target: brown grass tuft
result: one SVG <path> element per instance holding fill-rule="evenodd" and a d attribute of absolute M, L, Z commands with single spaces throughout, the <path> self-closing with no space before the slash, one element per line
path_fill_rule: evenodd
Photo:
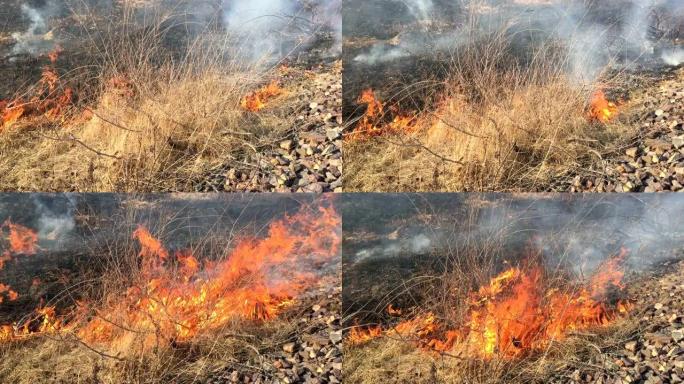
<path fill-rule="evenodd" d="M 157 10 L 148 10 L 149 17 L 142 25 L 135 15 L 135 4 L 124 3 L 105 26 L 98 24 L 98 36 L 84 38 L 82 50 L 86 53 L 88 64 L 77 71 L 62 73 L 61 84 L 75 86 L 80 101 L 61 119 L 34 118 L 21 121 L 0 133 L 0 189 L 30 191 L 117 191 L 121 192 L 192 191 L 193 184 L 207 177 L 211 170 L 267 147 L 285 135 L 292 125 L 289 110 L 296 94 L 286 94 L 269 101 L 268 107 L 257 113 L 247 112 L 239 105 L 243 97 L 276 77 L 271 68 L 256 60 L 243 58 L 241 42 L 224 31 L 211 28 L 200 29 L 191 21 L 185 25 L 178 9 L 159 2 Z M 98 14 L 76 14 L 83 23 L 102 23 Z M 71 52 L 67 47 L 62 55 L 68 59 Z"/>
<path fill-rule="evenodd" d="M 346 189 L 350 191 L 536 191 L 548 189 L 553 179 L 571 170 L 589 166 L 601 160 L 598 155 L 631 134 L 632 129 L 616 120 L 603 125 L 589 120 L 585 111 L 593 93 L 601 84 L 580 84 L 568 76 L 563 66 L 567 59 L 556 46 L 544 46 L 533 52 L 519 52 L 503 31 L 483 37 L 473 37 L 468 45 L 455 51 L 450 64 L 450 76 L 440 87 L 441 97 L 419 113 L 418 128 L 403 134 L 391 134 L 365 141 L 350 140 L 344 145 L 347 164 Z"/>

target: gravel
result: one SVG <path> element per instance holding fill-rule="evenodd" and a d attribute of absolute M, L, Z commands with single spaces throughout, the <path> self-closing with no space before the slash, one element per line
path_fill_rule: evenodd
<path fill-rule="evenodd" d="M 666 79 L 651 87 L 647 87 L 639 98 L 639 105 L 630 108 L 625 123 L 638 125 L 639 131 L 626 147 L 617 150 L 603 157 L 602 164 L 596 169 L 580 170 L 559 184 L 552 187 L 551 191 L 576 192 L 646 192 L 679 191 L 684 189 L 684 67 L 674 71 L 666 71 L 662 74 Z"/>
<path fill-rule="evenodd" d="M 317 292 L 311 300 L 307 300 L 306 308 L 299 317 L 300 329 L 309 330 L 293 335 L 290 340 L 269 351 L 262 352 L 258 361 L 241 362 L 240 365 L 230 366 L 217 372 L 205 382 L 206 384 L 251 383 L 271 384 L 280 383 L 328 384 L 342 383 L 342 338 L 340 310 L 341 304 L 341 288 L 339 282 Z"/>
<path fill-rule="evenodd" d="M 670 271 L 663 275 L 643 278 L 636 283 L 630 284 L 630 293 L 635 299 L 635 308 L 631 311 L 637 323 L 635 332 L 617 345 L 603 349 L 601 354 L 581 363 L 572 363 L 577 366 L 552 379 L 553 383 L 592 383 L 619 384 L 638 383 L 642 384 L 665 383 L 684 383 L 684 261 L 674 263 L 668 261 L 662 267 Z"/>
<path fill-rule="evenodd" d="M 280 141 L 257 151 L 241 161 L 230 161 L 212 170 L 203 178 L 195 183 L 194 188 L 196 192 L 341 192 L 343 167 L 342 154 L 342 101 L 341 61 L 318 65 L 311 69 L 291 68 L 288 81 L 293 82 L 287 89 L 294 88 L 298 95 L 298 102 L 294 109 L 296 116 L 290 130 L 291 134 Z"/>

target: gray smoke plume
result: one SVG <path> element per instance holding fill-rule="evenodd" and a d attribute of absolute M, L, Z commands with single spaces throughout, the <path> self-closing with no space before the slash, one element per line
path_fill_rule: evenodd
<path fill-rule="evenodd" d="M 565 198 L 555 195 L 533 197 L 516 197 L 509 195 L 496 195 L 476 194 L 465 198 L 454 193 L 441 196 L 408 194 L 403 198 L 392 195 L 386 197 L 387 201 L 374 201 L 363 207 L 364 213 L 350 214 L 344 209 L 345 223 L 350 216 L 356 221 L 374 223 L 372 228 L 364 229 L 378 235 L 373 241 L 357 243 L 347 240 L 343 248 L 348 264 L 356 264 L 370 260 L 422 257 L 432 255 L 438 259 L 448 256 L 454 257 L 474 251 L 479 254 L 488 254 L 501 262 L 516 262 L 526 255 L 526 250 L 542 250 L 547 267 L 572 270 L 579 275 L 589 275 L 607 258 L 620 252 L 622 247 L 628 251 L 627 264 L 631 271 L 639 271 L 670 259 L 684 256 L 684 197 L 678 195 L 606 196 L 597 195 Z M 432 216 L 429 222 L 420 222 L 419 217 Z M 353 196 L 356 202 L 364 197 Z M 353 232 L 344 234 L 348 239 Z M 386 215 L 392 220 L 382 220 Z"/>
<path fill-rule="evenodd" d="M 66 194 L 63 200 L 56 200 L 40 195 L 32 195 L 31 199 L 34 205 L 34 213 L 38 215 L 37 226 L 38 237 L 41 242 L 52 242 L 55 248 L 65 243 L 69 238 L 76 225 L 74 217 L 76 206 L 76 199 L 74 195 Z M 57 201 L 61 203 L 54 206 L 50 206 L 46 203 Z"/>
<path fill-rule="evenodd" d="M 433 8 L 433 4 L 431 0 L 404 0 L 404 4 L 407 6 L 411 13 L 415 18 L 420 20 L 429 19 L 432 15 Z"/>
<path fill-rule="evenodd" d="M 275 57 L 282 58 L 298 47 L 291 45 L 293 41 L 298 40 L 305 46 L 310 43 L 306 41 L 322 28 L 334 34 L 334 40 L 333 51 L 340 53 L 342 39 L 341 0 L 254 0 L 246 1 L 228 2 L 224 4 L 224 22 L 228 31 L 244 36 L 247 53 L 253 60 Z"/>
<path fill-rule="evenodd" d="M 51 15 L 55 13 L 56 8 L 52 3 L 40 9 L 33 8 L 23 3 L 21 7 L 22 16 L 29 21 L 29 25 L 26 31 L 12 33 L 12 37 L 16 42 L 11 51 L 12 55 L 24 54 L 37 55 L 46 53 L 54 49 L 55 45 L 55 37 L 48 27 L 47 21 Z"/>
<path fill-rule="evenodd" d="M 668 65 L 673 66 L 677 66 L 684 63 L 684 48 L 672 48 L 666 50 L 661 53 L 661 57 L 663 61 Z"/>
<path fill-rule="evenodd" d="M 678 1 L 666 0 L 649 0 L 645 1 L 619 0 L 602 2 L 552 1 L 543 2 L 522 0 L 494 6 L 485 1 L 468 0 L 462 3 L 459 20 L 446 20 L 452 27 L 452 31 L 432 30 L 427 33 L 415 33 L 408 28 L 391 40 L 379 42 L 354 58 L 355 62 L 369 65 L 403 59 L 409 56 L 443 54 L 449 56 L 458 56 L 460 50 L 490 36 L 500 34 L 507 36 L 515 55 L 532 56 L 534 49 L 547 45 L 555 45 L 565 50 L 568 62 L 557 65 L 566 67 L 569 75 L 582 82 L 594 81 L 606 65 L 628 65 L 642 59 L 657 58 L 670 65 L 680 61 L 671 53 L 657 54 L 656 49 L 661 40 L 668 38 L 666 29 L 674 26 L 660 23 L 661 15 L 684 18 L 684 4 Z M 420 10 L 433 8 L 431 4 L 426 8 L 420 7 L 430 2 L 413 1 L 405 2 L 411 13 L 418 20 L 425 17 L 440 18 L 440 11 L 436 5 L 429 13 Z M 374 15 L 363 15 L 370 18 Z"/>

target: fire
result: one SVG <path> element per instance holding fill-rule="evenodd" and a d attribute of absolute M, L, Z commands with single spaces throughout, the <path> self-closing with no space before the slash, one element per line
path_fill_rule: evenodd
<path fill-rule="evenodd" d="M 59 57 L 63 51 L 63 49 L 58 44 L 55 49 L 47 54 L 47 56 L 51 63 L 56 63 Z"/>
<path fill-rule="evenodd" d="M 15 301 L 18 297 L 18 293 L 12 290 L 10 286 L 0 283 L 0 294 L 6 294 L 8 299 L 11 301 Z M 1 296 L 0 296 L 0 302 L 1 304 L 4 300 L 5 299 Z"/>
<path fill-rule="evenodd" d="M 392 316 L 400 316 L 402 313 L 401 309 L 395 308 L 394 308 L 392 304 L 389 304 L 387 308 L 387 312 Z"/>
<path fill-rule="evenodd" d="M 67 87 L 60 89 L 60 77 L 54 66 L 48 66 L 43 69 L 41 78 L 34 87 L 32 91 L 32 96 L 27 98 L 19 97 L 9 101 L 4 101 L 0 100 L 0 115 L 3 119 L 0 122 L 0 128 L 7 128 L 17 123 L 20 119 L 35 116 L 44 116 L 51 120 L 55 120 L 62 116 L 68 106 L 72 105 L 74 98 L 74 93 L 72 89 Z M 57 50 L 48 55 L 52 63 L 56 62 L 58 56 L 61 51 Z"/>
<path fill-rule="evenodd" d="M 23 116 L 25 110 L 22 105 L 13 105 L 17 103 L 15 102 L 9 103 L 0 101 L 0 109 L 2 112 L 2 124 L 0 127 L 5 126 L 11 126 Z"/>
<path fill-rule="evenodd" d="M 284 93 L 284 89 L 280 87 L 277 81 L 273 81 L 266 86 L 244 97 L 241 102 L 241 107 L 246 110 L 253 112 L 259 111 L 266 107 L 266 102 L 271 99 Z"/>
<path fill-rule="evenodd" d="M 37 250 L 37 234 L 29 228 L 14 223 L 7 219 L 0 227 L 3 234 L 7 231 L 7 242 L 10 248 L 5 250 L 0 255 L 0 269 L 3 269 L 6 262 L 10 261 L 15 255 L 34 255 Z M 4 294 L 9 301 L 15 301 L 20 295 L 8 285 L 0 283 L 0 294 Z M 0 295 L 0 303 L 4 302 L 4 297 Z"/>
<path fill-rule="evenodd" d="M 35 231 L 29 228 L 14 223 L 7 219 L 0 228 L 7 229 L 10 249 L 9 250 L 10 252 L 15 254 L 34 255 L 37 250 L 37 245 L 38 237 Z"/>
<path fill-rule="evenodd" d="M 625 301 L 609 302 L 609 292 L 623 290 L 622 280 L 624 273 L 621 268 L 627 251 L 622 250 L 619 255 L 607 259 L 587 283 L 572 291 L 549 288 L 548 280 L 540 266 L 509 268 L 490 280 L 489 284 L 482 286 L 470 296 L 465 324 L 457 329 L 446 329 L 431 312 L 402 322 L 387 330 L 352 329 L 348 340 L 353 344 L 362 343 L 383 335 L 400 335 L 414 341 L 423 349 L 440 352 L 464 353 L 469 356 L 487 359 L 495 357 L 514 358 L 545 347 L 553 342 L 565 339 L 571 332 L 608 324 L 629 311 L 630 303 Z"/>
<path fill-rule="evenodd" d="M 296 214 L 271 223 L 266 238 L 244 238 L 219 261 L 200 262 L 190 250 L 171 252 L 143 226 L 139 226 L 131 235 L 140 245 L 139 257 L 141 261 L 137 282 L 129 287 L 125 292 L 107 297 L 103 305 L 95 308 L 87 303 L 79 303 L 69 316 L 58 316 L 54 307 L 42 307 L 35 311 L 34 318 L 19 325 L 6 325 L 0 328 L 0 341 L 10 341 L 38 335 L 60 332 L 70 332 L 83 342 L 117 351 L 144 350 L 187 341 L 210 331 L 223 329 L 236 321 L 266 321 L 277 316 L 286 308 L 296 302 L 298 296 L 318 281 L 317 269 L 335 258 L 340 246 L 340 218 L 332 205 L 315 209 L 304 207 Z"/>
<path fill-rule="evenodd" d="M 605 123 L 613 119 L 618 114 L 618 106 L 614 103 L 607 100 L 605 94 L 602 90 L 596 90 L 592 96 L 588 112 L 588 117 L 590 120 Z"/>
<path fill-rule="evenodd" d="M 379 326 L 362 327 L 358 326 L 352 327 L 348 336 L 347 340 L 350 344 L 355 345 L 361 344 L 379 337 L 383 335 L 383 329 Z"/>
<path fill-rule="evenodd" d="M 25 227 L 9 222 L 7 224 L 9 228 L 9 239 L 12 252 L 20 254 L 32 255 L 36 253 L 36 248 L 37 236 L 35 232 Z"/>
<path fill-rule="evenodd" d="M 167 342 L 183 342 L 208 331 L 222 328 L 239 319 L 266 320 L 273 318 L 285 307 L 292 304 L 295 297 L 316 281 L 315 273 L 306 269 L 332 260 L 341 242 L 335 229 L 339 226 L 339 218 L 333 208 L 321 208 L 320 211 L 303 211 L 294 216 L 272 223 L 265 239 L 243 239 L 223 261 L 200 263 L 189 250 L 174 253 L 173 258 L 168 250 L 142 226 L 133 235 L 141 244 L 140 256 L 143 261 L 141 275 L 144 280 L 139 284 L 130 287 L 123 297 L 112 298 L 110 305 L 100 311 L 77 333 L 85 342 L 106 344 L 123 349 L 137 335 L 142 336 L 141 346 L 145 349 Z"/>
<path fill-rule="evenodd" d="M 385 121 L 386 116 L 384 104 L 376 97 L 375 92 L 371 89 L 365 89 L 361 94 L 357 100 L 357 104 L 365 104 L 367 109 L 349 137 L 352 139 L 361 139 L 380 135 L 386 132 L 407 132 L 413 130 L 417 125 L 415 113 L 407 114 L 400 112 L 396 106 L 390 106 L 388 116 L 393 116 L 390 122 Z"/>

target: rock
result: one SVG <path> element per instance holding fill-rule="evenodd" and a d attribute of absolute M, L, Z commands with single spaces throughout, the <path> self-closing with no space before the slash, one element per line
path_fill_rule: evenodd
<path fill-rule="evenodd" d="M 678 136 L 673 138 L 672 141 L 673 146 L 678 149 L 684 147 L 684 135 L 680 136 Z"/>
<path fill-rule="evenodd" d="M 677 330 L 672 330 L 671 333 L 672 339 L 677 342 L 684 340 L 684 329 L 675 329 Z"/>
<path fill-rule="evenodd" d="M 294 352 L 295 348 L 295 343 L 293 342 L 289 342 L 291 343 L 287 343 L 282 346 L 283 351 L 284 351 L 291 354 Z"/>
<path fill-rule="evenodd" d="M 335 331 L 330 333 L 330 340 L 335 344 L 336 344 L 342 341 L 342 331 Z"/>
<path fill-rule="evenodd" d="M 290 150 L 293 146 L 293 141 L 291 140 L 285 140 L 281 142 L 280 141 L 279 147 L 286 150 Z"/>
<path fill-rule="evenodd" d="M 638 152 L 638 148 L 636 147 L 630 147 L 632 148 L 628 148 L 625 152 L 626 155 L 632 158 L 635 158 Z"/>
<path fill-rule="evenodd" d="M 637 347 L 637 342 L 635 341 L 629 341 L 631 342 L 627 342 L 624 346 L 625 349 L 631 352 L 635 352 Z"/>

